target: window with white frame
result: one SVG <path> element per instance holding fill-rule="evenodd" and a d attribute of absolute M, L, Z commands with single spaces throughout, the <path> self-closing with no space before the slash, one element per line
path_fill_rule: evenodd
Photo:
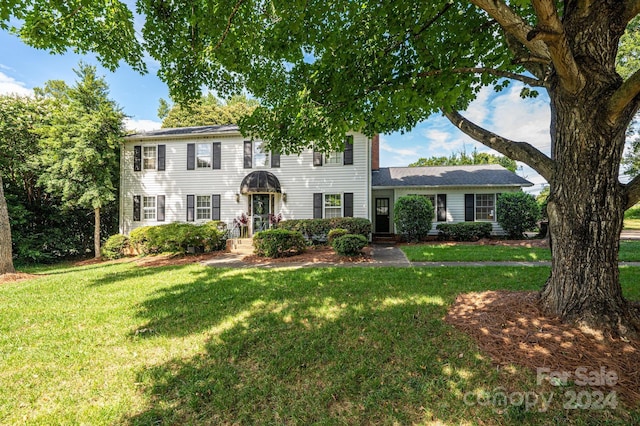
<path fill-rule="evenodd" d="M 343 153 L 341 152 L 333 151 L 335 152 L 330 152 L 326 154 L 325 155 L 325 164 L 328 165 L 334 164 L 338 165 L 342 165 L 343 163 Z"/>
<path fill-rule="evenodd" d="M 143 220 L 156 220 L 156 196 L 143 196 Z"/>
<path fill-rule="evenodd" d="M 258 168 L 263 167 L 269 167 L 269 152 L 264 150 L 264 142 L 260 141 L 254 141 L 253 146 L 253 159 L 254 167 Z"/>
<path fill-rule="evenodd" d="M 196 162 L 197 168 L 211 168 L 212 162 L 212 144 L 208 143 L 200 143 L 196 145 Z"/>
<path fill-rule="evenodd" d="M 476 194 L 475 201 L 475 219 L 478 221 L 495 221 L 495 194 Z"/>
<path fill-rule="evenodd" d="M 211 196 L 196 196 L 196 219 L 211 219 Z"/>
<path fill-rule="evenodd" d="M 342 217 L 342 198 L 341 194 L 324 194 L 324 217 L 327 218 Z"/>
<path fill-rule="evenodd" d="M 157 149 L 156 146 L 143 146 L 142 148 L 143 170 L 155 170 L 156 168 Z"/>

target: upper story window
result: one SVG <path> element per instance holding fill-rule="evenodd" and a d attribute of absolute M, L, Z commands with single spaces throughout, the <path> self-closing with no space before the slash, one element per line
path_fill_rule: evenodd
<path fill-rule="evenodd" d="M 134 171 L 152 170 L 165 171 L 166 155 L 166 145 L 134 145 Z"/>
<path fill-rule="evenodd" d="M 340 165 L 343 163 L 343 154 L 344 153 L 335 151 L 329 153 L 325 155 L 325 164 L 329 165 L 333 164 Z"/>
<path fill-rule="evenodd" d="M 143 156 L 143 170 L 155 170 L 156 168 L 157 149 L 156 146 L 143 146 L 142 152 Z"/>
<path fill-rule="evenodd" d="M 255 168 L 268 167 L 269 165 L 269 152 L 264 149 L 264 143 L 261 141 L 254 141 L 253 146 L 253 165 Z"/>
<path fill-rule="evenodd" d="M 212 150 L 213 146 L 209 143 L 200 143 L 196 145 L 196 160 L 197 168 L 211 168 L 212 164 Z"/>

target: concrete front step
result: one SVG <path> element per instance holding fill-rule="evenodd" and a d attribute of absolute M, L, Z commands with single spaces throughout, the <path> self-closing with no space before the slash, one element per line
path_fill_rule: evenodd
<path fill-rule="evenodd" d="M 227 240 L 227 251 L 231 253 L 238 254 L 248 255 L 253 254 L 254 247 L 253 246 L 253 240 L 250 238 L 241 238 L 237 239 L 233 239 Z"/>

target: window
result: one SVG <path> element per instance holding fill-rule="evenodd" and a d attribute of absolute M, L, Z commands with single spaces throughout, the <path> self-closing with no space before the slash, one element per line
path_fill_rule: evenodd
<path fill-rule="evenodd" d="M 196 160 L 197 168 L 211 168 L 212 162 L 212 144 L 206 143 L 201 143 L 196 145 Z"/>
<path fill-rule="evenodd" d="M 143 162 L 143 170 L 156 170 L 156 157 L 157 155 L 156 150 L 156 146 L 142 146 Z"/>
<path fill-rule="evenodd" d="M 493 221 L 495 217 L 495 194 L 476 194 L 475 199 L 475 219 L 479 221 Z"/>
<path fill-rule="evenodd" d="M 199 219 L 207 219 L 207 220 L 211 218 L 211 196 L 196 196 L 196 218 Z"/>
<path fill-rule="evenodd" d="M 324 217 L 327 218 L 342 217 L 342 201 L 341 194 L 324 194 Z"/>
<path fill-rule="evenodd" d="M 336 151 L 328 153 L 325 155 L 325 164 L 329 165 L 336 164 L 341 165 L 343 162 L 342 156 L 342 152 L 334 152 Z"/>
<path fill-rule="evenodd" d="M 254 141 L 253 148 L 253 159 L 254 167 L 258 168 L 263 167 L 269 167 L 269 153 L 265 151 L 263 147 L 264 143 L 261 141 Z"/>
<path fill-rule="evenodd" d="M 156 197 L 152 196 L 143 196 L 143 220 L 156 220 Z"/>

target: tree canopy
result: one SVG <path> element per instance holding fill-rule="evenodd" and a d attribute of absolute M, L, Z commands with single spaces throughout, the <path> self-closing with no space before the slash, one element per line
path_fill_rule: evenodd
<path fill-rule="evenodd" d="M 416 162 L 409 164 L 409 167 L 438 166 L 476 165 L 489 164 L 498 164 L 513 172 L 517 171 L 517 163 L 513 160 L 507 157 L 478 151 L 475 149 L 470 155 L 466 153 L 466 150 L 462 150 L 457 153 L 453 153 L 449 156 L 435 156 L 427 158 L 419 158 Z"/>
<path fill-rule="evenodd" d="M 243 95 L 236 95 L 223 102 L 209 93 L 196 101 L 192 102 L 185 106 L 178 104 L 171 106 L 163 99 L 160 100 L 159 115 L 162 120 L 162 127 L 166 128 L 195 126 L 237 124 L 244 118 L 250 115 L 259 104 L 256 100 L 249 99 Z"/>

